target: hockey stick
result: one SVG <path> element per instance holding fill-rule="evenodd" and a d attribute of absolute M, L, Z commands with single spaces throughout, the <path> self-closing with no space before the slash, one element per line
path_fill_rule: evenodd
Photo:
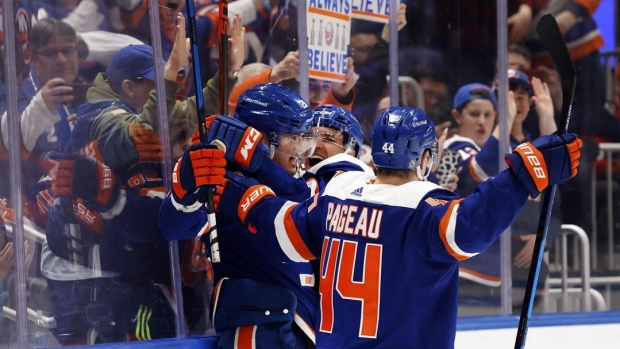
<path fill-rule="evenodd" d="M 190 35 L 190 40 L 195 92 L 197 112 L 197 120 L 201 143 L 207 143 L 207 133 L 205 121 L 206 111 L 205 112 L 204 100 L 202 92 L 202 86 L 197 35 L 197 28 L 195 15 L 194 0 L 186 0 L 188 16 L 188 27 Z M 211 252 L 211 259 L 212 263 L 220 262 L 219 245 L 217 235 L 217 226 L 213 198 L 213 190 L 210 188 L 206 190 L 207 196 L 208 215 L 210 248 Z M 225 94 L 225 90 L 220 90 L 220 95 Z M 226 18 L 226 27 L 228 22 Z M 222 84 L 220 80 L 220 89 Z"/>
<path fill-rule="evenodd" d="M 561 77 L 563 97 L 560 125 L 562 129 L 558 132 L 567 132 L 570 120 L 572 106 L 576 83 L 576 73 L 575 68 L 555 19 L 551 14 L 544 15 L 537 25 L 537 32 L 541 40 L 551 56 Z M 545 191 L 543 198 L 542 205 L 533 253 L 529 271 L 523 303 L 516 338 L 515 349 L 525 348 L 527 333 L 533 306 L 535 291 L 539 276 L 552 208 L 557 186 L 553 185 Z"/>
<path fill-rule="evenodd" d="M 227 83 L 229 66 L 228 68 L 228 58 L 229 54 L 228 43 L 229 22 L 228 15 L 228 0 L 219 0 L 219 32 L 220 36 L 219 49 L 219 92 L 220 102 L 219 109 L 220 115 L 226 115 L 228 103 L 227 96 Z"/>

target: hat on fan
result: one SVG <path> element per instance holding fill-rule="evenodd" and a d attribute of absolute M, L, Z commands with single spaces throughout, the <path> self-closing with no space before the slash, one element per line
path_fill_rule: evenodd
<path fill-rule="evenodd" d="M 107 68 L 106 73 L 108 80 L 112 86 L 120 86 L 125 79 L 134 80 L 138 78 L 147 79 L 153 81 L 155 80 L 154 67 L 154 61 L 153 48 L 148 45 L 129 45 L 117 52 L 112 58 Z"/>
<path fill-rule="evenodd" d="M 489 86 L 479 83 L 472 83 L 463 86 L 458 90 L 454 97 L 453 104 L 454 108 L 457 109 L 463 108 L 465 105 L 473 100 L 479 99 L 488 100 L 492 102 L 494 108 L 497 108 L 497 102 L 496 97 L 493 91 Z"/>
<path fill-rule="evenodd" d="M 528 75 L 522 71 L 517 69 L 508 69 L 507 74 L 508 75 L 509 89 L 514 90 L 520 85 L 531 97 L 533 93 L 531 84 Z M 496 75 L 494 80 L 497 86 L 499 81 L 499 77 Z"/>

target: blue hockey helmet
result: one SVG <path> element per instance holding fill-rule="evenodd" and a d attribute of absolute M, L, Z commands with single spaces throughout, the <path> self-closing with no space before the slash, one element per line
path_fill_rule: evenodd
<path fill-rule="evenodd" d="M 247 124 L 268 135 L 270 143 L 275 146 L 279 145 L 280 136 L 284 134 L 303 134 L 311 128 L 312 124 L 312 113 L 308 105 L 298 93 L 280 85 L 271 83 L 257 85 L 247 90 L 241 95 L 235 110 L 235 118 Z"/>
<path fill-rule="evenodd" d="M 357 119 L 353 116 L 349 110 L 335 105 L 323 105 L 316 108 L 313 113 L 313 126 L 317 126 L 328 127 L 339 131 L 345 136 L 343 145 L 346 151 L 350 149 L 355 151 L 357 159 L 360 157 L 361 149 L 363 142 L 363 133 L 360 125 Z"/>
<path fill-rule="evenodd" d="M 398 170 L 415 170 L 420 169 L 422 156 L 426 150 L 430 151 L 433 162 L 437 162 L 435 130 L 434 124 L 422 109 L 394 106 L 385 110 L 377 119 L 371 131 L 371 143 L 373 163 L 378 168 L 382 168 Z M 417 177 L 421 177 L 420 172 Z"/>

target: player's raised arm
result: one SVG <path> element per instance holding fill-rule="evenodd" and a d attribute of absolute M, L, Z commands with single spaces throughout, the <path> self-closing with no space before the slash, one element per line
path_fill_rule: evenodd
<path fill-rule="evenodd" d="M 535 198 L 548 186 L 566 182 L 576 174 L 581 143 L 574 134 L 553 135 L 540 137 L 532 143 L 521 144 L 511 154 L 507 154 L 506 158 L 509 168 L 501 172 L 497 176 L 479 184 L 474 192 L 463 199 L 447 200 L 439 195 L 429 195 L 421 204 L 418 211 L 422 221 L 429 219 L 436 221 L 432 226 L 437 227 L 430 230 L 428 238 L 438 246 L 444 246 L 436 251 L 435 258 L 445 259 L 447 250 L 449 257 L 460 261 L 471 257 L 485 250 L 512 222 L 530 196 Z"/>

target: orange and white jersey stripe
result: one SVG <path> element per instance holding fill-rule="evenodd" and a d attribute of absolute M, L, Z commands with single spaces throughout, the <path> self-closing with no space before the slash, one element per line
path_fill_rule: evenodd
<path fill-rule="evenodd" d="M 287 256 L 291 260 L 295 262 L 305 262 L 316 259 L 303 240 L 293 220 L 291 213 L 293 209 L 297 204 L 293 202 L 287 201 L 280 209 L 275 219 L 274 224 L 277 240 L 282 250 Z"/>
<path fill-rule="evenodd" d="M 449 254 L 459 261 L 472 257 L 479 253 L 469 253 L 462 250 L 455 241 L 456 233 L 456 225 L 459 205 L 462 200 L 461 199 L 450 202 L 447 210 L 440 222 L 439 231 L 440 237 L 445 247 Z"/>
<path fill-rule="evenodd" d="M 256 334 L 257 326 L 243 326 L 236 329 L 234 342 L 233 349 L 256 349 Z"/>

